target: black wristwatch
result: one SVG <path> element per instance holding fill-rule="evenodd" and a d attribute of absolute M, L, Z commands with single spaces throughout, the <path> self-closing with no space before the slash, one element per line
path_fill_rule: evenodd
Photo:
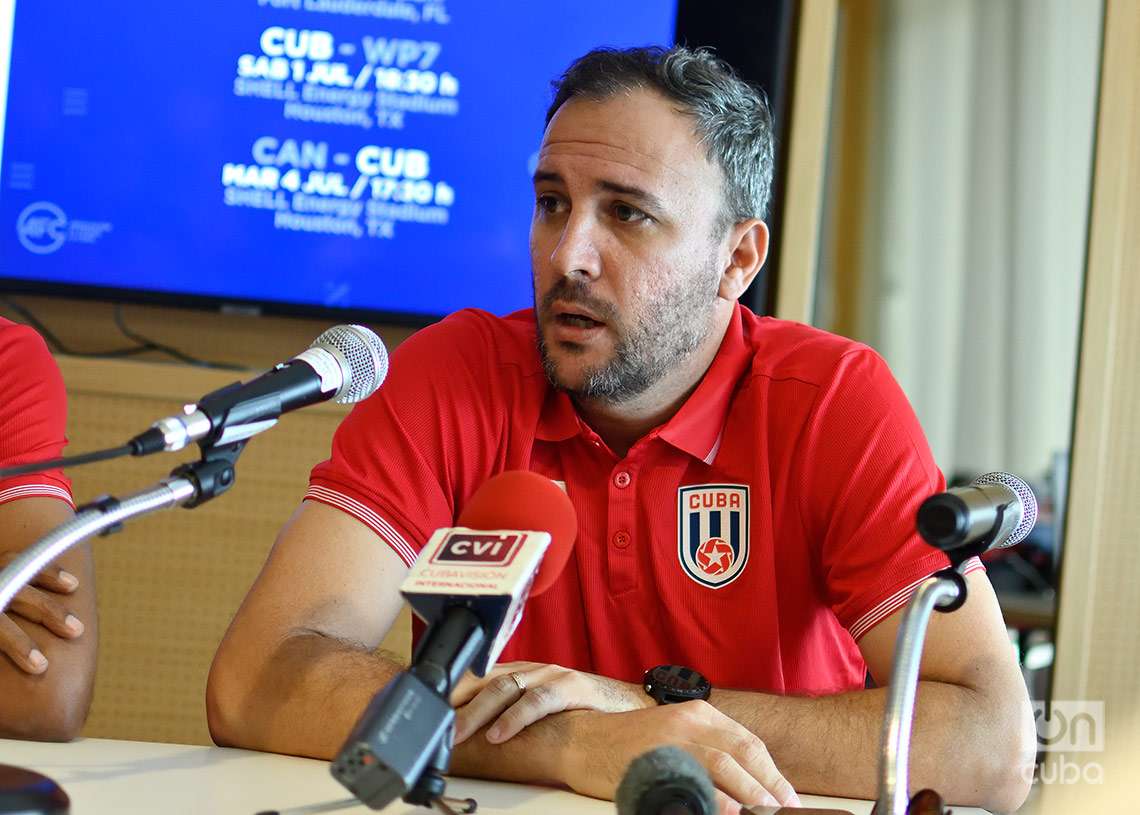
<path fill-rule="evenodd" d="M 708 679 L 696 670 L 678 665 L 661 665 L 646 671 L 644 678 L 644 688 L 647 694 L 653 698 L 660 704 L 670 704 L 698 699 L 707 700 L 711 694 L 712 686 Z"/>

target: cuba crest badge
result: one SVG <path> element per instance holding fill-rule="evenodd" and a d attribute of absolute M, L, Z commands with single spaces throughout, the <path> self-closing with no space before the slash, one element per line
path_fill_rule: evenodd
<path fill-rule="evenodd" d="M 719 484 L 706 484 L 678 488 L 678 552 L 680 563 L 686 574 L 694 581 L 709 588 L 718 589 L 731 583 L 743 572 L 749 556 L 749 487 L 745 485 Z"/>

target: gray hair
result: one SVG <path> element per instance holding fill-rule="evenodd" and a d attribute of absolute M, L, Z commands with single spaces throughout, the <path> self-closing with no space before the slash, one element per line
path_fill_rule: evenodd
<path fill-rule="evenodd" d="M 598 48 L 577 59 L 553 85 L 555 95 L 546 115 L 547 126 L 561 105 L 577 96 L 600 101 L 621 92 L 644 88 L 656 90 L 680 106 L 680 111 L 695 119 L 696 131 L 709 159 L 721 169 L 725 180 L 725 210 L 722 216 L 729 224 L 766 215 L 774 169 L 774 151 L 771 113 L 764 93 L 738 78 L 730 67 L 706 49 L 692 50 L 679 45 L 668 49 L 656 46 L 625 49 Z"/>

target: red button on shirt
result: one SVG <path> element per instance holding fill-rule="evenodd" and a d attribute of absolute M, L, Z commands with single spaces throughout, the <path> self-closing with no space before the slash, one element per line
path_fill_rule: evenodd
<path fill-rule="evenodd" d="M 614 534 L 613 539 L 614 545 L 620 549 L 623 549 L 628 547 L 630 543 L 630 535 L 623 531 Z"/>
<path fill-rule="evenodd" d="M 625 471 L 621 471 L 614 476 L 614 483 L 616 487 L 623 489 L 629 486 L 631 482 L 631 477 L 629 473 Z"/>
<path fill-rule="evenodd" d="M 653 664 L 687 664 L 698 668 L 718 686 L 801 694 L 821 694 L 863 687 L 865 666 L 855 640 L 902 606 L 920 579 L 947 565 L 946 557 L 921 543 L 914 531 L 915 510 L 925 497 L 945 487 L 914 414 L 882 360 L 869 348 L 803 325 L 756 316 L 737 305 L 716 358 L 692 395 L 668 422 L 637 442 L 621 461 L 582 423 L 569 396 L 549 386 L 537 354 L 532 310 L 501 317 L 465 310 L 416 333 L 394 351 L 389 377 L 377 394 L 357 406 L 336 433 L 331 460 L 315 467 L 307 497 L 341 508 L 374 530 L 409 565 L 434 529 L 451 525 L 473 492 L 494 473 L 527 468 L 564 483 L 578 516 L 578 537 L 566 568 L 550 589 L 527 604 L 522 622 L 500 659 L 545 661 L 637 682 Z M 639 475 L 622 488 L 617 479 L 632 471 Z M 621 533 L 639 546 L 616 544 Z"/>

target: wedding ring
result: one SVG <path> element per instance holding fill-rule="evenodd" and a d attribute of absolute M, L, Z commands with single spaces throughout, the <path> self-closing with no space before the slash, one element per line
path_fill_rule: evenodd
<path fill-rule="evenodd" d="M 526 684 L 522 677 L 522 675 L 516 672 L 511 672 L 509 675 L 516 685 L 521 693 L 525 693 L 526 689 Z"/>

